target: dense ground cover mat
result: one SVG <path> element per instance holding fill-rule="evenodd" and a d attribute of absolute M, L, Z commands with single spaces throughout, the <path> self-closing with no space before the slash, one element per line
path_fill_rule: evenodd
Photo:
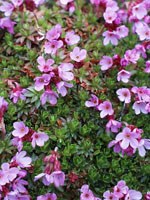
<path fill-rule="evenodd" d="M 0 200 L 101 200 L 138 200 L 142 199 L 150 200 L 150 141 L 149 137 L 150 125 L 150 19 L 150 0 L 144 0 L 88 0 L 0 0 L 0 126 Z"/>

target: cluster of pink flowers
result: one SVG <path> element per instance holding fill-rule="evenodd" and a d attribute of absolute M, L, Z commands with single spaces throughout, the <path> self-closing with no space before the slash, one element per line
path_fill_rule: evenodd
<path fill-rule="evenodd" d="M 27 169 L 31 167 L 31 163 L 32 161 L 30 157 L 26 156 L 26 152 L 24 151 L 20 151 L 22 152 L 17 152 L 15 156 L 11 159 L 10 163 L 4 163 L 1 165 L 0 176 L 0 199 L 6 200 L 13 199 L 21 199 L 30 200 L 30 196 L 26 188 L 26 187 L 28 184 L 29 183 L 25 180 L 23 179 L 26 177 L 27 173 L 28 172 L 24 169 Z"/>
<path fill-rule="evenodd" d="M 115 138 L 115 140 L 111 141 L 108 146 L 109 148 L 114 146 L 114 152 L 118 153 L 122 153 L 122 155 L 126 154 L 130 156 L 131 156 L 138 150 L 140 156 L 143 157 L 145 156 L 146 152 L 146 150 L 150 150 L 150 139 L 143 139 L 142 136 L 143 130 L 135 127 L 135 126 L 132 125 L 128 125 L 122 129 L 122 132 L 118 133 Z"/>
<path fill-rule="evenodd" d="M 65 175 L 63 171 L 61 171 L 61 166 L 59 160 L 58 160 L 60 156 L 59 155 L 57 151 L 57 148 L 55 148 L 55 150 L 51 152 L 51 155 L 45 157 L 44 160 L 45 166 L 44 173 L 38 174 L 40 175 L 35 176 L 35 179 L 34 180 L 36 181 L 42 178 L 42 181 L 44 185 L 49 186 L 50 184 L 54 184 L 55 187 L 59 187 L 64 185 L 65 177 Z"/>
<path fill-rule="evenodd" d="M 75 11 L 75 5 L 74 0 L 58 0 L 57 2 L 59 6 L 61 6 L 64 10 L 69 11 L 70 15 L 71 14 Z"/>
<path fill-rule="evenodd" d="M 15 130 L 12 133 L 12 134 L 14 137 L 12 140 L 12 144 L 17 147 L 18 151 L 21 151 L 23 147 L 23 142 L 31 142 L 32 147 L 35 148 L 36 145 L 40 147 L 44 146 L 44 144 L 47 140 L 48 142 L 49 137 L 46 133 L 42 132 L 37 132 L 33 130 L 28 128 L 24 123 L 25 122 L 14 122 L 13 126 Z"/>
<path fill-rule="evenodd" d="M 121 180 L 117 183 L 117 185 L 113 187 L 113 191 L 108 190 L 105 192 L 104 192 L 103 196 L 104 200 L 130 200 L 128 199 L 133 200 L 140 200 L 142 199 L 142 195 L 141 192 L 135 190 L 129 189 L 129 187 L 127 186 L 125 181 Z M 99 198 L 95 197 L 92 191 L 90 190 L 88 185 L 83 185 L 80 190 L 81 191 L 80 200 L 102 200 Z"/>
<path fill-rule="evenodd" d="M 86 50 L 82 49 L 81 51 L 79 47 L 75 47 L 71 53 L 70 51 L 70 57 L 74 62 L 75 60 L 74 66 L 72 63 L 66 62 L 62 62 L 58 67 L 55 63 L 54 59 L 49 59 L 45 60 L 44 56 L 39 56 L 37 60 L 38 64 L 38 68 L 43 74 L 40 76 L 35 78 L 35 90 L 39 91 L 44 90 L 44 91 L 40 98 L 42 106 L 43 105 L 45 105 L 48 101 L 51 105 L 55 105 L 59 96 L 58 94 L 59 94 L 64 97 L 67 93 L 69 88 L 73 87 L 73 83 L 68 83 L 68 81 L 72 81 L 74 78 L 73 70 L 76 65 L 82 64 L 82 62 L 86 57 Z M 59 49 L 68 45 L 71 46 L 76 44 L 80 41 L 80 37 L 73 31 L 68 31 L 66 34 L 65 38 L 61 38 L 62 30 L 62 29 L 61 25 L 57 24 L 57 25 L 47 32 L 46 36 L 45 49 L 45 53 L 49 54 L 54 57 L 58 53 L 58 49 Z M 53 89 L 55 85 L 56 90 L 53 90 Z"/>
<path fill-rule="evenodd" d="M 109 132 L 118 133 L 117 136 L 116 136 L 115 140 L 111 141 L 108 146 L 109 148 L 113 146 L 114 146 L 114 152 L 118 153 L 122 153 L 122 155 L 126 154 L 131 156 L 132 155 L 138 150 L 139 151 L 139 155 L 143 157 L 146 153 L 146 149 L 149 150 L 150 148 L 150 140 L 148 139 L 143 139 L 142 137 L 142 133 L 143 133 L 142 129 L 139 129 L 134 126 L 128 125 L 119 133 L 118 132 L 123 125 L 123 123 L 114 119 L 114 111 L 112 107 L 112 105 L 110 101 L 104 101 L 100 100 L 97 96 L 92 94 L 90 99 L 89 100 L 85 102 L 85 106 L 94 108 L 99 111 L 100 111 L 100 117 L 103 118 L 107 117 L 108 121 L 106 125 L 106 131 Z M 126 103 L 130 103 L 131 99 L 131 95 L 129 89 L 125 88 L 124 88 L 117 90 L 118 98 L 122 101 Z M 149 89 L 147 93 L 147 90 L 143 93 L 141 93 L 141 98 L 144 98 L 149 100 L 149 96 L 145 96 L 149 93 Z M 142 108 L 136 107 L 135 111 L 137 115 L 138 109 Z M 135 87 L 131 89 L 134 90 L 139 88 Z M 133 105 L 134 109 L 136 101 Z M 147 89 L 145 87 L 141 89 Z"/>
<path fill-rule="evenodd" d="M 17 23 L 13 21 L 10 18 L 13 12 L 20 11 L 22 11 L 24 9 L 24 5 L 25 6 L 27 10 L 32 11 L 37 7 L 45 2 L 45 0 L 11 0 L 9 1 L 4 1 L 0 2 L 1 3 L 0 7 L 0 11 L 3 12 L 5 17 L 4 18 L 0 18 L 0 28 L 5 29 L 9 32 L 9 33 L 14 34 L 14 25 Z"/>

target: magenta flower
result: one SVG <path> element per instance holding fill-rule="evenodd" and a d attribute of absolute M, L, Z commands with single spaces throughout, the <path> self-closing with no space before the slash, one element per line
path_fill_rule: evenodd
<path fill-rule="evenodd" d="M 13 6 L 18 7 L 22 5 L 23 4 L 23 0 L 11 0 L 11 2 L 15 5 Z"/>
<path fill-rule="evenodd" d="M 17 152 L 15 156 L 12 158 L 11 162 L 15 162 L 16 164 L 22 168 L 30 167 L 31 165 L 32 159 L 31 158 L 26 156 L 26 151 L 20 151 L 22 152 Z"/>
<path fill-rule="evenodd" d="M 144 157 L 146 153 L 146 149 L 149 150 L 150 150 L 150 140 L 148 139 L 141 139 L 139 142 L 138 147 L 138 151 L 140 156 L 143 157 Z"/>
<path fill-rule="evenodd" d="M 31 138 L 32 138 L 32 142 L 31 143 L 33 148 L 35 148 L 36 145 L 41 147 L 45 145 L 44 144 L 47 140 L 48 142 L 49 136 L 43 132 L 37 133 L 38 132 L 34 132 Z"/>
<path fill-rule="evenodd" d="M 57 197 L 55 193 L 48 193 L 44 195 L 42 195 L 37 197 L 37 200 L 57 200 Z"/>
<path fill-rule="evenodd" d="M 136 64 L 140 57 L 140 54 L 134 49 L 132 50 L 128 50 L 126 51 L 124 56 L 127 61 L 132 63 L 135 64 Z"/>
<path fill-rule="evenodd" d="M 47 61 L 43 58 L 45 57 L 39 56 L 37 59 L 37 61 L 39 65 L 38 64 L 38 68 L 41 72 L 45 72 L 46 73 L 52 71 L 53 67 L 51 66 L 54 64 L 54 60 L 52 59 L 48 59 Z"/>
<path fill-rule="evenodd" d="M 132 108 L 134 109 L 136 115 L 140 114 L 141 113 L 146 114 L 149 112 L 146 110 L 146 106 L 147 104 L 145 102 L 141 101 L 137 101 L 133 104 Z"/>
<path fill-rule="evenodd" d="M 110 69 L 113 65 L 113 59 L 111 57 L 107 56 L 103 56 L 99 63 L 101 66 L 101 70 L 104 71 Z"/>
<path fill-rule="evenodd" d="M 113 194 L 113 193 L 108 190 L 109 191 L 104 192 L 103 196 L 104 198 L 104 200 L 119 200 L 119 198 Z"/>
<path fill-rule="evenodd" d="M 141 200 L 142 199 L 142 195 L 141 192 L 133 190 L 129 190 L 125 197 L 125 200 Z"/>
<path fill-rule="evenodd" d="M 146 23 L 138 23 L 136 27 L 136 32 L 138 35 L 140 39 L 141 41 L 142 39 L 142 41 L 146 39 L 149 40 L 150 38 L 150 29 Z"/>
<path fill-rule="evenodd" d="M 10 93 L 10 99 L 12 99 L 14 104 L 16 104 L 17 103 L 19 99 L 24 100 L 26 100 L 26 98 L 24 94 L 25 94 L 27 90 L 22 88 L 18 85 L 18 86 L 13 89 Z"/>
<path fill-rule="evenodd" d="M 74 0 L 60 0 L 60 3 L 64 5 L 66 5 Z"/>
<path fill-rule="evenodd" d="M 0 7 L 0 11 L 4 12 L 4 13 L 6 17 L 11 15 L 14 9 L 14 8 L 13 4 L 12 4 L 8 2 L 2 2 L 2 5 Z"/>
<path fill-rule="evenodd" d="M 138 146 L 138 139 L 137 141 L 138 135 L 136 133 L 132 132 L 130 128 L 126 127 L 125 127 L 121 133 L 119 133 L 116 137 L 116 141 L 119 141 L 120 143 L 121 148 L 123 149 L 127 149 L 129 146 L 129 145 L 134 149 L 136 149 Z"/>
<path fill-rule="evenodd" d="M 20 153 L 21 149 L 22 151 L 23 145 L 22 138 L 16 137 L 11 140 L 12 145 L 16 147 Z"/>
<path fill-rule="evenodd" d="M 46 39 L 50 41 L 57 40 L 60 36 L 62 32 L 62 28 L 60 24 L 57 24 L 57 25 L 52 28 L 52 29 L 48 31 L 46 35 Z"/>
<path fill-rule="evenodd" d="M 90 190 L 88 185 L 83 185 L 80 190 L 82 192 L 80 196 L 80 200 L 95 200 L 95 198 L 92 191 Z"/>
<path fill-rule="evenodd" d="M 54 187 L 59 187 L 64 185 L 65 177 L 65 176 L 64 172 L 60 171 L 54 171 L 53 173 L 52 171 L 51 178 L 51 182 L 56 186 Z"/>
<path fill-rule="evenodd" d="M 149 60 L 147 61 L 146 62 L 146 68 L 143 70 L 147 73 L 150 73 L 150 60 Z"/>
<path fill-rule="evenodd" d="M 22 179 L 20 178 L 22 177 L 18 177 L 13 183 L 13 190 L 16 190 L 21 193 L 27 193 L 27 189 L 24 187 L 29 184 L 28 183 L 28 182 Z"/>
<path fill-rule="evenodd" d="M 118 45 L 118 41 L 119 37 L 117 33 L 115 31 L 111 32 L 113 31 L 105 31 L 103 34 L 104 38 L 105 36 L 103 43 L 105 46 L 109 44 L 110 42 L 112 45 L 116 45 L 114 46 Z"/>
<path fill-rule="evenodd" d="M 130 72 L 125 70 L 120 70 L 122 71 L 118 72 L 117 79 L 119 81 L 123 81 L 121 82 L 127 83 L 128 82 L 130 77 L 131 77 L 131 73 Z"/>
<path fill-rule="evenodd" d="M 44 104 L 45 106 L 46 102 L 48 102 L 52 105 L 55 105 L 57 102 L 58 94 L 55 92 L 51 90 L 47 90 L 41 95 L 40 99 L 43 106 Z"/>
<path fill-rule="evenodd" d="M 50 83 L 51 75 L 49 74 L 43 74 L 42 76 L 38 77 L 37 77 L 33 80 L 35 80 L 35 90 L 39 91 L 45 88 L 43 87 L 46 86 Z"/>
<path fill-rule="evenodd" d="M 25 126 L 24 122 L 15 122 L 14 121 L 13 126 L 15 129 L 12 133 L 13 136 L 20 138 L 24 137 L 27 133 L 28 135 L 29 129 L 27 126 Z"/>
<path fill-rule="evenodd" d="M 145 3 L 141 3 L 137 5 L 132 8 L 132 10 L 133 16 L 140 20 L 144 18 L 147 14 L 147 10 L 144 4 Z"/>
<path fill-rule="evenodd" d="M 67 45 L 71 45 L 69 46 L 76 44 L 80 41 L 80 36 L 76 35 L 74 31 L 69 31 L 68 33 L 67 31 L 65 38 L 65 43 L 66 41 Z"/>
<path fill-rule="evenodd" d="M 9 164 L 10 163 L 3 163 L 1 166 L 2 170 L 5 174 L 10 182 L 14 180 L 17 176 L 19 172 L 19 169 L 15 167 L 13 167 L 11 168 Z"/>
<path fill-rule="evenodd" d="M 9 183 L 8 177 L 6 173 L 5 175 L 5 172 L 1 170 L 0 171 L 0 187 L 6 184 L 7 183 Z"/>
<path fill-rule="evenodd" d="M 108 7 L 104 13 L 103 15 L 106 22 L 110 24 L 116 19 L 117 15 L 115 11 Z"/>
<path fill-rule="evenodd" d="M 114 195 L 118 197 L 119 199 L 123 198 L 126 193 L 127 195 L 128 190 L 129 190 L 128 186 L 127 186 L 125 181 L 121 180 L 121 182 L 120 180 L 114 188 Z"/>
<path fill-rule="evenodd" d="M 118 89 L 116 93 L 117 93 L 118 97 L 121 102 L 130 103 L 131 101 L 131 94 L 129 90 L 130 89 L 124 88 L 120 88 L 122 89 Z"/>
<path fill-rule="evenodd" d="M 70 71 L 72 71 L 74 67 L 73 64 L 69 63 L 62 63 L 58 68 L 59 77 L 64 81 L 70 81 L 74 79 L 74 74 Z"/>
<path fill-rule="evenodd" d="M 8 32 L 12 34 L 14 34 L 14 26 L 16 23 L 12 21 L 8 18 L 7 17 L 5 18 L 1 18 L 0 21 L 0 28 L 5 29 L 7 29 Z"/>
<path fill-rule="evenodd" d="M 3 97 L 0 96 L 0 123 L 2 119 L 4 115 L 4 114 L 8 108 L 8 104 L 7 101 L 5 101 Z"/>
<path fill-rule="evenodd" d="M 79 47 L 75 47 L 71 53 L 70 51 L 70 58 L 73 60 L 77 62 L 81 62 L 82 61 L 86 58 L 87 54 L 87 51 L 85 49 L 81 49 L 81 51 Z"/>
<path fill-rule="evenodd" d="M 45 45 L 45 53 L 52 54 L 50 55 L 55 55 L 56 54 L 58 49 L 60 49 L 63 45 L 63 44 L 62 40 L 51 40 L 53 41 L 46 42 Z"/>
<path fill-rule="evenodd" d="M 73 84 L 62 81 L 58 83 L 57 82 L 56 88 L 57 86 L 57 92 L 63 96 L 63 97 L 66 96 L 67 92 L 67 88 L 72 88 L 73 86 Z"/>
<path fill-rule="evenodd" d="M 118 36 L 119 35 L 120 38 L 123 38 L 128 36 L 129 30 L 125 25 L 124 25 L 117 27 L 116 31 Z"/>
<path fill-rule="evenodd" d="M 85 106 L 88 107 L 97 107 L 99 104 L 99 98 L 95 95 L 91 94 L 91 98 L 87 101 L 85 102 Z"/>
<path fill-rule="evenodd" d="M 114 133 L 118 133 L 119 130 L 122 126 L 121 122 L 114 120 L 115 119 L 110 119 L 106 125 L 106 131 L 109 132 L 110 131 Z"/>
<path fill-rule="evenodd" d="M 113 115 L 114 111 L 112 107 L 112 105 L 110 101 L 105 101 L 98 106 L 98 110 L 100 110 L 101 111 L 100 116 L 102 118 L 106 117 L 108 115 Z"/>

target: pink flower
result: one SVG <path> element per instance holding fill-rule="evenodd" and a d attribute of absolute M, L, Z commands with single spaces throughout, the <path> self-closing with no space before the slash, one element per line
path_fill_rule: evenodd
<path fill-rule="evenodd" d="M 34 1 L 36 5 L 36 7 L 40 6 L 41 4 L 45 3 L 45 0 L 34 0 Z"/>
<path fill-rule="evenodd" d="M 133 16 L 138 17 L 136 18 L 140 20 L 143 19 L 147 14 L 147 9 L 146 9 L 144 4 L 142 3 L 141 3 L 137 5 L 132 8 L 132 10 Z"/>
<path fill-rule="evenodd" d="M 102 118 L 106 117 L 108 115 L 113 115 L 114 111 L 112 107 L 112 106 L 111 102 L 107 101 L 105 101 L 98 106 L 98 110 L 100 110 L 101 111 L 100 116 Z"/>
<path fill-rule="evenodd" d="M 56 88 L 57 86 L 57 92 L 61 94 L 63 97 L 66 96 L 67 92 L 67 88 L 72 88 L 73 86 L 74 85 L 69 83 L 62 81 L 58 83 L 57 82 Z"/>
<path fill-rule="evenodd" d="M 47 90 L 41 95 L 40 99 L 43 106 L 44 104 L 45 106 L 46 102 L 48 102 L 52 105 L 55 105 L 57 102 L 58 94 L 55 92 L 51 90 Z"/>
<path fill-rule="evenodd" d="M 55 55 L 56 54 L 58 49 L 60 49 L 63 45 L 63 44 L 62 40 L 51 40 L 53 41 L 46 42 L 45 45 L 45 53 L 52 54 L 50 55 Z"/>
<path fill-rule="evenodd" d="M 20 152 L 21 151 L 23 147 L 23 143 L 21 138 L 16 137 L 12 139 L 11 142 L 13 146 L 17 147 L 18 151 Z"/>
<path fill-rule="evenodd" d="M 127 83 L 128 82 L 130 77 L 131 77 L 131 73 L 125 70 L 120 70 L 122 71 L 118 72 L 117 79 L 119 81 L 123 81 L 121 82 Z"/>
<path fill-rule="evenodd" d="M 122 89 L 118 89 L 116 93 L 117 93 L 118 97 L 121 102 L 130 103 L 131 101 L 131 94 L 129 90 L 130 89 L 124 88 L 120 88 Z"/>
<path fill-rule="evenodd" d="M 26 100 L 26 98 L 24 94 L 25 94 L 27 90 L 20 87 L 21 86 L 17 86 L 14 88 L 13 89 L 10 94 L 10 99 L 12 99 L 14 104 L 16 104 L 17 103 L 19 99 L 24 100 Z"/>
<path fill-rule="evenodd" d="M 116 137 L 116 141 L 119 141 L 120 143 L 121 148 L 123 149 L 127 149 L 129 146 L 129 145 L 134 149 L 136 149 L 138 146 L 138 139 L 137 141 L 138 135 L 136 133 L 132 132 L 130 128 L 126 127 L 125 127 L 121 133 L 119 133 Z"/>
<path fill-rule="evenodd" d="M 45 88 L 43 87 L 47 85 L 50 83 L 51 75 L 47 74 L 43 74 L 42 76 L 38 77 L 37 77 L 33 80 L 35 80 L 35 90 L 39 91 Z"/>
<path fill-rule="evenodd" d="M 148 112 L 146 109 L 146 103 L 142 101 L 137 101 L 133 104 L 132 108 L 134 109 L 136 115 L 141 114 L 139 113 L 147 114 Z"/>
<path fill-rule="evenodd" d="M 0 170 L 0 186 L 2 186 L 6 184 L 7 183 L 9 183 L 8 177 L 6 173 L 4 171 Z"/>
<path fill-rule="evenodd" d="M 103 56 L 99 63 L 101 66 L 101 70 L 104 71 L 110 69 L 113 65 L 113 59 L 111 57 L 107 56 Z"/>
<path fill-rule="evenodd" d="M 47 140 L 48 142 L 49 136 L 43 132 L 37 133 L 38 132 L 34 132 L 34 133 L 31 138 L 32 138 L 32 146 L 34 149 L 36 145 L 41 147 L 45 145 L 44 144 Z"/>
<path fill-rule="evenodd" d="M 20 138 L 24 137 L 27 133 L 28 135 L 29 129 L 27 126 L 25 126 L 24 122 L 15 122 L 14 121 L 13 126 L 15 129 L 12 133 L 13 136 Z"/>
<path fill-rule="evenodd" d="M 116 31 L 117 35 L 119 35 L 120 38 L 123 38 L 128 36 L 129 30 L 125 25 L 124 25 L 117 27 Z"/>
<path fill-rule="evenodd" d="M 103 34 L 104 38 L 105 36 L 103 43 L 105 46 L 109 44 L 110 42 L 112 45 L 116 45 L 114 46 L 118 45 L 118 41 L 119 37 L 115 31 L 105 31 Z"/>
<path fill-rule="evenodd" d="M 11 2 L 15 5 L 13 6 L 18 7 L 22 5 L 23 4 L 23 0 L 11 0 Z"/>
<path fill-rule="evenodd" d="M 147 61 L 146 62 L 146 68 L 143 70 L 147 73 L 150 73 L 150 60 L 149 60 Z"/>
<path fill-rule="evenodd" d="M 123 196 L 124 198 L 124 194 L 127 194 L 129 188 L 128 187 L 125 182 L 126 181 L 121 180 L 121 182 L 120 180 L 114 188 L 114 195 L 118 197 L 120 200 Z"/>
<path fill-rule="evenodd" d="M 86 58 L 87 52 L 85 49 L 81 49 L 81 51 L 79 47 L 75 47 L 71 53 L 70 54 L 70 58 L 75 61 L 77 62 L 81 62 L 82 61 Z"/>
<path fill-rule="evenodd" d="M 108 190 L 109 191 L 104 192 L 103 196 L 104 198 L 104 200 L 118 200 L 120 199 L 113 194 L 113 193 Z"/>
<path fill-rule="evenodd" d="M 125 197 L 125 200 L 141 200 L 142 199 L 142 195 L 141 192 L 133 190 L 129 190 Z"/>
<path fill-rule="evenodd" d="M 108 7 L 104 13 L 103 15 L 106 22 L 111 24 L 115 19 L 116 19 L 117 15 L 115 11 Z"/>
<path fill-rule="evenodd" d="M 26 151 L 20 151 L 22 152 L 17 152 L 15 156 L 12 158 L 11 162 L 15 162 L 16 164 L 22 168 L 30 167 L 31 165 L 32 160 L 31 159 L 30 157 L 26 157 Z"/>
<path fill-rule="evenodd" d="M 80 196 L 80 200 L 95 200 L 95 198 L 92 191 L 90 190 L 88 185 L 83 185 L 80 190 L 82 193 Z"/>
<path fill-rule="evenodd" d="M 145 200 L 150 200 L 150 192 L 147 192 L 145 196 Z"/>
<path fill-rule="evenodd" d="M 97 107 L 99 104 L 99 100 L 97 96 L 92 94 L 91 93 L 91 97 L 88 102 L 87 100 L 85 103 L 86 108 L 87 107 Z"/>
<path fill-rule="evenodd" d="M 17 176 L 19 171 L 18 168 L 14 167 L 11 168 L 9 164 L 10 163 L 3 163 L 1 166 L 2 170 L 5 174 L 7 177 L 9 181 L 13 181 Z"/>
<path fill-rule="evenodd" d="M 60 24 L 57 24 L 57 25 L 52 28 L 52 29 L 48 31 L 46 35 L 46 39 L 50 41 L 50 42 L 54 40 L 57 40 L 60 36 L 62 32 L 62 28 Z"/>
<path fill-rule="evenodd" d="M 74 0 L 60 0 L 60 3 L 64 5 L 66 5 Z"/>
<path fill-rule="evenodd" d="M 20 178 L 22 177 L 18 177 L 13 183 L 13 190 L 16 190 L 21 193 L 27 193 L 27 189 L 24 187 L 29 184 L 28 183 L 28 182 L 22 179 Z"/>
<path fill-rule="evenodd" d="M 37 200 L 57 200 L 57 197 L 55 193 L 48 193 L 44 195 L 42 195 L 37 197 Z"/>
<path fill-rule="evenodd" d="M 150 140 L 148 139 L 141 139 L 139 142 L 138 149 L 139 155 L 142 157 L 144 157 L 146 153 L 146 149 L 149 150 L 150 150 Z"/>
<path fill-rule="evenodd" d="M 146 51 L 146 49 L 144 45 L 138 44 L 135 46 L 135 50 L 139 55 L 140 53 L 140 56 L 144 57 L 142 58 L 147 58 Z"/>
<path fill-rule="evenodd" d="M 109 132 L 110 131 L 114 133 L 117 133 L 118 131 L 122 126 L 121 122 L 117 121 L 113 119 L 110 119 L 106 125 L 106 131 Z"/>
<path fill-rule="evenodd" d="M 74 31 L 71 31 L 67 32 L 65 37 L 65 41 L 67 44 L 68 45 L 72 45 L 77 44 L 80 40 L 80 36 L 76 35 Z"/>
<path fill-rule="evenodd" d="M 140 58 L 140 54 L 134 49 L 132 50 L 128 50 L 126 51 L 124 56 L 126 60 L 134 64 L 136 64 L 139 58 Z"/>
<path fill-rule="evenodd" d="M 8 108 L 8 104 L 7 101 L 5 101 L 3 97 L 0 96 L 0 123 L 2 119 L 4 115 L 4 114 Z"/>
<path fill-rule="evenodd" d="M 10 16 L 12 13 L 14 9 L 14 8 L 13 4 L 12 4 L 8 2 L 2 2 L 2 5 L 0 7 L 0 11 L 4 12 L 5 16 Z"/>
<path fill-rule="evenodd" d="M 59 187 L 64 185 L 65 177 L 65 176 L 64 172 L 60 171 L 54 171 L 51 175 L 51 180 L 53 184 L 54 182 L 55 187 Z"/>
<path fill-rule="evenodd" d="M 140 23 L 139 25 L 139 22 L 136 26 L 136 32 L 138 35 L 140 39 L 141 40 L 145 40 L 145 39 L 149 40 L 150 38 L 150 29 L 146 23 Z"/>
<path fill-rule="evenodd" d="M 16 23 L 12 21 L 8 18 L 7 17 L 5 18 L 1 18 L 0 21 L 0 28 L 5 29 L 7 29 L 8 32 L 12 34 L 14 34 L 14 26 Z"/>
<path fill-rule="evenodd" d="M 62 63 L 58 68 L 59 77 L 63 80 L 66 81 L 70 81 L 74 79 L 74 74 L 70 71 L 72 71 L 74 67 L 73 64 L 69 63 Z"/>
<path fill-rule="evenodd" d="M 48 73 L 46 72 L 52 71 L 53 68 L 54 67 L 50 66 L 54 64 L 54 60 L 52 59 L 48 59 L 47 61 L 41 56 L 40 55 L 37 59 L 37 61 L 39 65 L 38 64 L 38 69 L 42 72 Z"/>

